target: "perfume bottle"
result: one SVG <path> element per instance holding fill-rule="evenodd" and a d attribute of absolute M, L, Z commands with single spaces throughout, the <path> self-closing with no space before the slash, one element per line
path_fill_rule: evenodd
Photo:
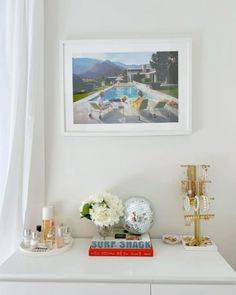
<path fill-rule="evenodd" d="M 47 248 L 49 249 L 53 249 L 53 234 L 51 230 L 49 228 L 45 242 Z"/>
<path fill-rule="evenodd" d="M 64 237 L 64 242 L 65 244 L 69 244 L 71 241 L 71 234 L 68 226 L 65 226 L 63 235 Z"/>
<path fill-rule="evenodd" d="M 55 237 L 56 241 L 56 247 L 58 248 L 62 248 L 64 245 L 64 238 L 63 227 L 57 227 L 56 232 L 56 239 Z"/>
<path fill-rule="evenodd" d="M 29 248 L 30 247 L 31 233 L 31 229 L 24 229 L 23 236 L 23 244 L 25 248 Z"/>
<path fill-rule="evenodd" d="M 32 233 L 30 241 L 30 248 L 33 249 L 37 247 L 38 245 L 38 236 L 37 232 L 32 232 Z"/>
<path fill-rule="evenodd" d="M 42 240 L 42 226 L 40 225 L 36 225 L 36 230 L 38 238 L 38 242 L 41 242 Z"/>
<path fill-rule="evenodd" d="M 42 212 L 42 238 L 45 242 L 47 239 L 49 229 L 53 231 L 55 226 L 54 217 L 54 207 L 52 206 L 46 206 L 48 207 L 43 207 Z"/>

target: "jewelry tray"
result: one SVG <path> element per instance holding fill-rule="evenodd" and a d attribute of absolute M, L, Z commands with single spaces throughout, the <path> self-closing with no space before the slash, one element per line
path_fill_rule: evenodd
<path fill-rule="evenodd" d="M 218 249 L 216 244 L 211 240 L 211 245 L 207 245 L 193 246 L 188 246 L 186 241 L 185 240 L 186 237 L 193 238 L 193 236 L 183 236 L 182 243 L 185 250 L 196 251 L 217 251 Z M 208 238 L 209 240 L 209 237 L 205 237 Z"/>

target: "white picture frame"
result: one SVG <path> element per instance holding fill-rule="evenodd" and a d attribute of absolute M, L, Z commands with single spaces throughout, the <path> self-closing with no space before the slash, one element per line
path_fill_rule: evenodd
<path fill-rule="evenodd" d="M 176 39 L 116 39 L 94 40 L 65 40 L 60 42 L 61 56 L 62 114 L 62 135 L 77 136 L 135 136 L 158 135 L 186 135 L 191 133 L 192 111 L 191 107 L 192 51 L 192 41 L 188 38 L 180 38 Z M 145 108 L 133 108 L 136 99 L 128 95 L 117 95 L 122 90 L 141 93 L 141 100 L 147 100 L 143 104 Z M 99 100 L 104 94 L 109 96 L 111 92 L 115 96 L 104 101 L 110 109 L 106 111 L 105 106 L 99 104 Z M 159 100 L 164 102 L 164 109 L 159 108 Z M 151 58 L 148 65 L 147 61 L 150 53 Z M 119 101 L 124 96 L 126 101 Z M 99 110 L 93 108 L 98 104 Z M 159 60 L 163 60 L 161 68 Z M 171 73 L 165 74 L 172 68 Z M 118 66 L 123 70 L 119 72 Z M 176 83 L 168 83 L 172 80 Z"/>

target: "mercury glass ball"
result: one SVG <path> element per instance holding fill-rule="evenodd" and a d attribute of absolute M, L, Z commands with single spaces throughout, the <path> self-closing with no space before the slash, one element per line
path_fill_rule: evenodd
<path fill-rule="evenodd" d="M 124 228 L 125 229 L 129 232 L 135 234 L 142 234 L 148 232 L 152 225 L 153 225 L 154 219 L 154 214 L 149 200 L 143 197 L 134 196 L 136 197 L 131 197 L 124 202 L 124 215 L 122 219 L 122 223 Z"/>

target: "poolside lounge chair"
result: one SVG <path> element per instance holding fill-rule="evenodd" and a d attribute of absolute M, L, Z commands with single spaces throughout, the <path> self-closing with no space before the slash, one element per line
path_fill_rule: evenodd
<path fill-rule="evenodd" d="M 112 108 L 111 104 L 107 105 L 100 106 L 97 102 L 90 102 L 90 111 L 88 115 L 90 116 L 88 117 L 92 117 L 93 112 L 99 112 L 99 119 L 102 119 L 105 111 L 106 111 Z"/>
<path fill-rule="evenodd" d="M 153 118 L 156 117 L 156 111 L 161 111 L 159 110 L 164 109 L 165 105 L 167 104 L 167 100 L 162 100 L 158 102 L 156 104 L 150 108 L 150 112 Z"/>

